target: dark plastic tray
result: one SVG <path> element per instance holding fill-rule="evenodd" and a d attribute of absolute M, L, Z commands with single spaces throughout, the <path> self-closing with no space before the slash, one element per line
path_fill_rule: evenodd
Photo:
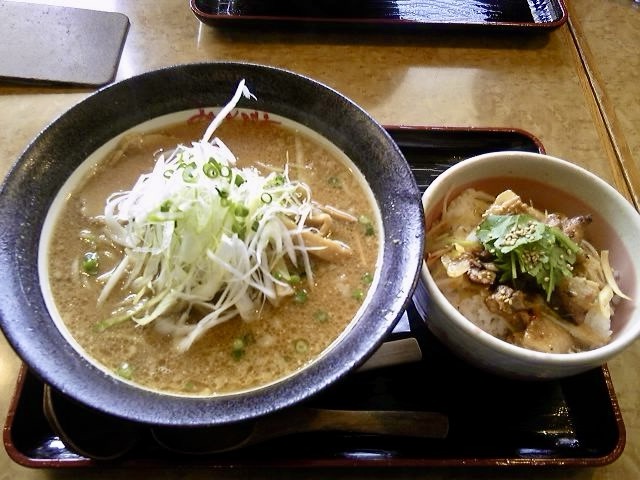
<path fill-rule="evenodd" d="M 324 432 L 297 434 L 234 452 L 198 456 L 179 454 L 165 450 L 155 442 L 145 426 L 137 446 L 125 456 L 106 463 L 122 467 L 165 466 L 179 464 L 214 467 L 376 467 L 492 466 L 496 467 L 599 466 L 611 463 L 619 457 L 625 446 L 625 429 L 608 370 L 606 366 L 561 381 L 519 382 L 499 378 L 476 370 L 453 356 L 428 331 L 423 320 L 411 304 L 394 337 L 413 336 L 420 344 L 424 357 L 417 362 L 354 373 L 307 402 L 311 406 L 333 409 L 420 410 L 443 412 L 449 416 L 450 429 L 446 439 L 414 439 Z M 499 150 L 544 151 L 537 138 L 521 130 L 411 127 L 387 127 L 407 157 L 423 190 L 435 176 L 454 163 L 469 156 Z M 62 442 L 48 423 L 42 409 L 43 383 L 23 367 L 9 411 L 4 432 L 4 443 L 10 457 L 22 465 L 39 468 L 94 467 L 105 463 L 79 455 Z M 91 427 L 100 430 L 100 423 Z"/>
<path fill-rule="evenodd" d="M 565 23 L 568 17 L 567 10 L 562 0 L 320 0 L 190 0 L 191 10 L 204 23 L 219 26 L 261 24 L 265 26 L 300 25 L 306 27 L 310 25 L 353 26 L 371 27 L 378 30 L 392 29 L 397 30 L 425 30 L 459 28 L 476 28 L 532 30 L 553 29 Z"/>

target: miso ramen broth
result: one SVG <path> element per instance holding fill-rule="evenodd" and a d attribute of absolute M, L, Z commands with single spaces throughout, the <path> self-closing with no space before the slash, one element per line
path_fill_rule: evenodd
<path fill-rule="evenodd" d="M 312 255 L 313 283 L 282 299 L 277 305 L 264 301 L 255 319 L 247 320 L 237 317 L 213 327 L 184 351 L 178 351 L 172 338 L 157 321 L 141 326 L 129 319 L 104 328 L 96 328 L 117 311 L 121 300 L 131 293 L 120 284 L 101 306 L 96 302 L 105 284 L 100 275 L 116 267 L 123 251 L 115 246 L 98 244 L 100 263 L 96 275 L 88 275 L 81 267 L 84 256 L 103 235 L 104 225 L 95 220 L 103 213 L 107 199 L 114 192 L 130 189 L 140 175 L 151 170 L 158 153 L 200 139 L 208 124 L 207 117 L 177 123 L 142 134 L 133 133 L 124 137 L 116 149 L 99 162 L 68 195 L 55 221 L 49 243 L 49 287 L 56 307 L 70 335 L 88 357 L 121 378 L 152 390 L 181 395 L 210 396 L 233 393 L 266 385 L 288 376 L 312 362 L 345 331 L 363 304 L 375 276 L 381 238 L 379 214 L 371 192 L 360 174 L 338 149 L 307 131 L 281 122 L 276 117 L 259 119 L 240 114 L 223 122 L 215 133 L 236 156 L 239 167 L 254 166 L 264 175 L 288 167 L 289 177 L 306 183 L 311 189 L 313 201 L 333 212 L 329 237 L 349 246 L 353 253 L 332 262 Z"/>

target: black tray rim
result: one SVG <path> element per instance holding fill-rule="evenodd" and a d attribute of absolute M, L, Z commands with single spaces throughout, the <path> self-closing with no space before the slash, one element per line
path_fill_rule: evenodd
<path fill-rule="evenodd" d="M 277 460 L 271 461 L 245 459 L 241 462 L 217 457 L 190 457 L 180 464 L 204 467 L 229 469 L 248 468 L 270 468 L 283 467 L 295 469 L 306 468 L 343 468 L 347 467 L 368 468 L 391 468 L 466 467 L 532 468 L 551 467 L 555 468 L 598 467 L 609 465 L 618 459 L 622 454 L 626 445 L 626 429 L 608 366 L 604 364 L 599 369 L 608 397 L 618 435 L 616 445 L 605 455 L 590 457 L 553 457 L 521 458 L 500 456 L 480 458 L 474 457 L 426 458 L 351 460 L 341 458 Z M 34 458 L 19 449 L 13 440 L 13 426 L 16 413 L 19 406 L 24 385 L 28 376 L 32 374 L 23 362 L 19 370 L 14 391 L 10 401 L 3 432 L 3 442 L 8 456 L 16 463 L 25 467 L 37 469 L 85 468 L 100 467 L 134 468 L 176 465 L 175 459 L 162 460 L 128 459 L 111 463 L 78 456 L 74 458 Z M 515 134 L 527 138 L 535 144 L 540 153 L 547 153 L 540 139 L 525 129 L 513 127 L 436 126 L 400 124 L 386 124 L 382 126 L 390 132 L 414 131 L 439 132 L 501 134 Z"/>
<path fill-rule="evenodd" d="M 218 14 L 209 13 L 201 9 L 198 5 L 198 0 L 189 0 L 190 8 L 198 20 L 204 24 L 212 26 L 235 26 L 247 23 L 256 23 L 293 25 L 297 24 L 302 25 L 314 24 L 324 26 L 330 25 L 343 26 L 358 26 L 375 27 L 375 26 L 397 30 L 418 30 L 422 32 L 426 30 L 459 29 L 476 29 L 507 30 L 546 31 L 555 29 L 563 25 L 568 21 L 569 15 L 564 0 L 553 0 L 560 11 L 560 17 L 554 21 L 544 22 L 456 22 L 449 21 L 437 22 L 424 22 L 412 20 L 394 19 L 354 18 L 302 17 L 267 15 L 252 15 Z"/>
<path fill-rule="evenodd" d="M 192 466 L 225 469 L 274 468 L 303 469 L 356 468 L 362 469 L 383 467 L 387 469 L 410 468 L 442 468 L 446 467 L 467 468 L 497 468 L 504 469 L 527 468 L 568 468 L 601 467 L 611 464 L 621 456 L 626 444 L 626 430 L 609 370 L 606 364 L 599 368 L 609 397 L 611 409 L 618 433 L 618 440 L 615 445 L 607 454 L 593 457 L 554 457 L 522 458 L 501 456 L 480 458 L 471 456 L 467 457 L 386 459 L 356 459 L 350 460 L 343 458 L 264 460 L 254 461 L 245 458 L 240 462 L 215 456 L 209 457 L 175 457 L 168 456 L 166 460 L 141 458 L 132 458 L 110 462 L 97 460 L 80 456 L 72 458 L 35 458 L 20 450 L 13 440 L 13 423 L 26 379 L 31 373 L 26 365 L 22 364 L 18 374 L 15 390 L 10 403 L 3 432 L 3 442 L 8 456 L 19 465 L 34 469 L 74 469 L 111 467 L 121 469 L 138 469 L 148 467 Z"/>

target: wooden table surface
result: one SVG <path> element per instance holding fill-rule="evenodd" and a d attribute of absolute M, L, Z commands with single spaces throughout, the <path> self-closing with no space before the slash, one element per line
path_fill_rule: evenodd
<path fill-rule="evenodd" d="M 603 2 L 592 0 L 582 0 L 568 3 L 570 15 L 571 29 L 582 61 L 611 140 L 633 194 L 633 198 L 637 206 L 640 195 L 640 136 L 637 129 L 640 124 L 640 55 L 637 48 L 640 43 L 640 2 L 616 0 L 608 0 Z"/>
<path fill-rule="evenodd" d="M 131 25 L 115 80 L 169 65 L 199 61 L 240 60 L 282 67 L 313 77 L 351 98 L 382 124 L 471 127 L 506 127 L 522 129 L 539 138 L 548 153 L 582 165 L 606 180 L 638 205 L 640 194 L 640 55 L 640 7 L 631 0 L 571 0 L 569 22 L 547 33 L 433 32 L 388 34 L 383 32 L 323 31 L 290 31 L 282 29 L 222 30 L 201 24 L 192 13 L 186 0 L 84 0 L 51 0 L 43 3 L 121 12 L 129 17 Z M 640 365 L 640 342 L 608 364 L 627 431 L 626 446 L 621 456 L 612 464 L 595 468 L 506 470 L 500 469 L 377 469 L 359 473 L 351 469 L 324 471 L 302 469 L 277 471 L 188 469 L 178 464 L 167 470 L 146 472 L 120 469 L 62 470 L 26 469 L 0 451 L 0 479 L 87 478 L 141 478 L 149 475 L 169 479 L 232 478 L 313 478 L 366 476 L 370 478 L 468 478 L 623 479 L 640 478 L 640 391 L 636 366 Z M 0 83 L 0 176 L 4 176 L 29 141 L 59 115 L 94 91 L 90 89 L 55 86 L 40 87 Z M 0 335 L 0 419 L 5 417 L 21 362 Z"/>

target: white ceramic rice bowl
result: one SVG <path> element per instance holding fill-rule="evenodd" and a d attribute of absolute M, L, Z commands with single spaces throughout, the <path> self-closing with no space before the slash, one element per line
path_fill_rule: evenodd
<path fill-rule="evenodd" d="M 429 328 L 440 341 L 456 354 L 478 368 L 500 375 L 520 379 L 552 379 L 570 376 L 601 366 L 632 344 L 640 335 L 639 285 L 640 257 L 636 252 L 640 235 L 640 216 L 633 206 L 616 190 L 594 174 L 567 161 L 546 155 L 526 152 L 496 152 L 473 157 L 456 164 L 443 173 L 427 188 L 422 198 L 427 229 L 438 218 L 445 195 L 452 199 L 465 188 L 476 186 L 495 194 L 508 188 L 531 199 L 537 208 L 553 210 L 572 215 L 591 212 L 595 221 L 587 229 L 587 238 L 600 250 L 609 249 L 611 266 L 620 276 L 618 283 L 621 288 L 632 300 L 621 300 L 615 309 L 611 324 L 612 336 L 609 343 L 594 350 L 567 354 L 538 352 L 513 345 L 481 330 L 452 306 L 436 285 L 425 262 L 422 266 L 419 283 L 415 295 L 416 306 L 423 315 Z"/>

